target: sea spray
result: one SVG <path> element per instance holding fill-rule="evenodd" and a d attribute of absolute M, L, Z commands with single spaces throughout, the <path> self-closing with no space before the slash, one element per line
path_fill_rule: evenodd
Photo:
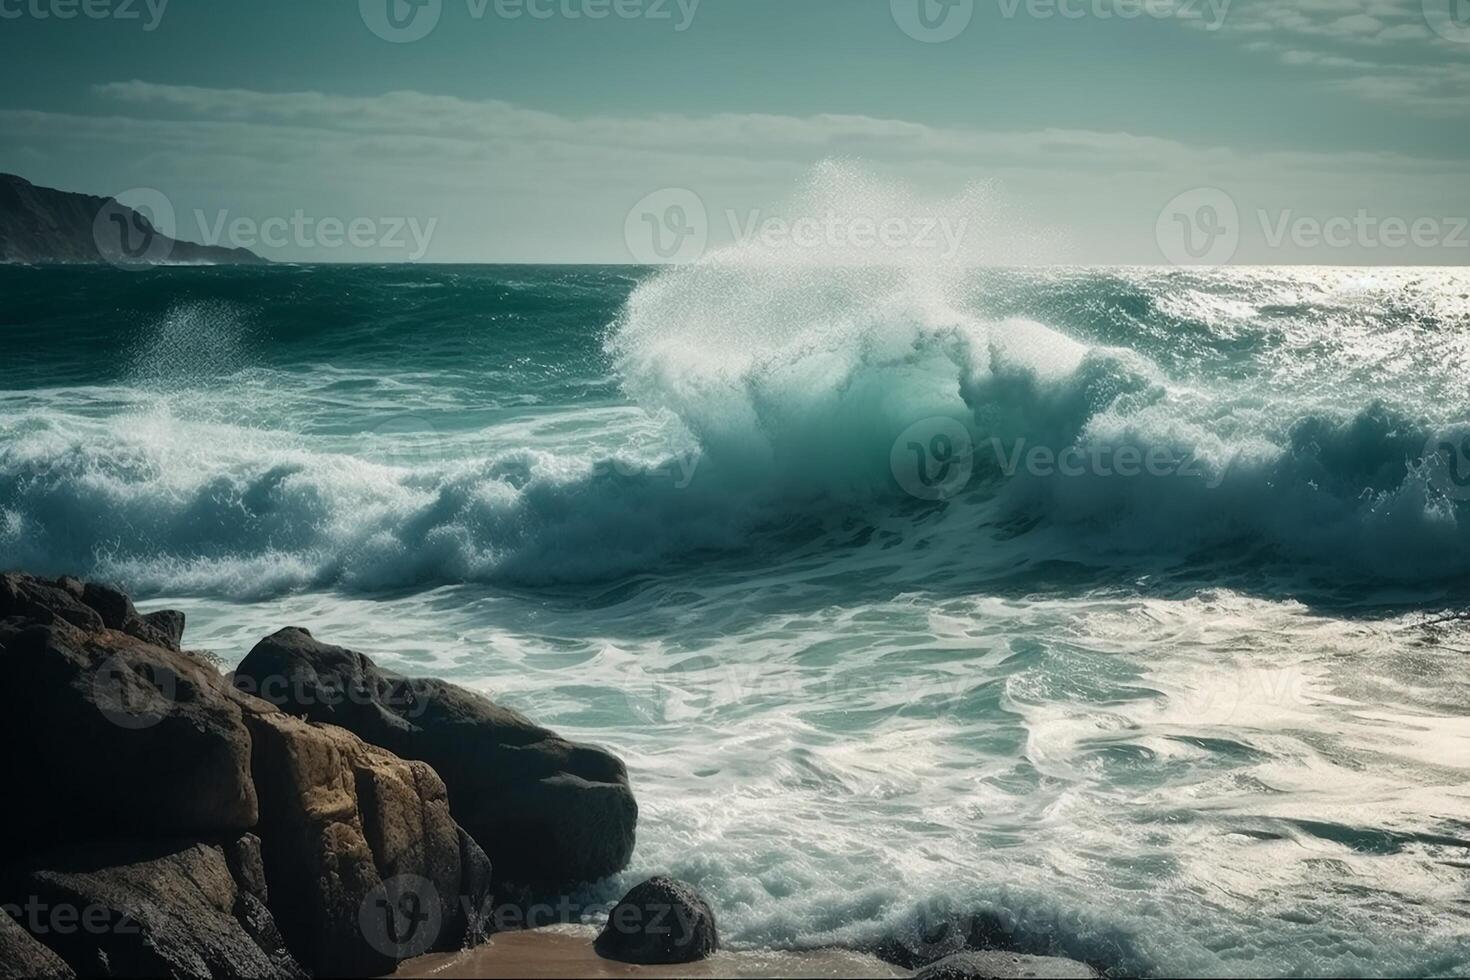
<path fill-rule="evenodd" d="M 0 269 L 10 342 L 0 368 L 0 556 L 5 564 L 116 580 L 188 614 L 190 643 L 235 664 L 265 633 L 295 623 L 412 676 L 446 676 L 627 759 L 640 803 L 639 844 L 627 874 L 590 887 L 588 901 L 610 901 L 650 873 L 672 873 L 709 895 L 731 949 L 874 943 L 952 918 L 1014 945 L 1087 959 L 1123 975 L 1463 975 L 1470 966 L 1463 893 L 1467 679 L 1456 625 L 1423 626 L 1463 598 L 1462 522 L 1470 280 L 1462 271 L 1033 269 L 745 264 L 719 252 L 694 270 L 531 268 Z M 1086 464 L 1007 473 L 987 450 L 995 438 Z M 958 464 L 970 442 L 969 471 L 922 497 L 894 463 Z M 1192 459 L 1205 478 L 1117 466 L 1134 453 Z M 225 335 L 225 358 L 172 355 Z M 720 334 L 718 297 L 739 333 Z"/>

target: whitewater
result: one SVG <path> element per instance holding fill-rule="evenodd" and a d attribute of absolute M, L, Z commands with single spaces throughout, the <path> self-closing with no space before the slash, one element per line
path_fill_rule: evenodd
<path fill-rule="evenodd" d="M 1447 616 L 1465 607 L 1470 561 L 1470 274 L 1458 270 L 1029 268 L 903 260 L 885 265 L 734 247 L 682 268 L 460 267 L 0 269 L 7 349 L 0 366 L 0 566 L 105 578 L 189 615 L 191 641 L 235 663 L 261 635 L 292 622 L 395 668 L 470 685 L 573 737 L 605 744 L 627 759 L 642 811 L 633 867 L 588 895 L 612 899 L 647 872 L 671 872 L 707 892 L 735 948 L 861 943 L 949 915 L 995 918 L 1015 946 L 1147 975 L 1446 975 L 1470 971 L 1470 638 Z"/>

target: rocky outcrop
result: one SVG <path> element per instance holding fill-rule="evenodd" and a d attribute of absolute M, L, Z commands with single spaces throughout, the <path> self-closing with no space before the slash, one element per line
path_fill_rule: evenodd
<path fill-rule="evenodd" d="M 124 842 L 71 848 L 36 857 L 22 870 L 10 870 L 3 884 L 8 912 L 32 935 L 43 942 L 78 975 L 124 977 L 232 977 L 288 980 L 305 975 L 286 952 L 267 917 L 251 916 L 250 896 L 237 884 L 221 847 L 198 843 L 160 842 Z"/>
<path fill-rule="evenodd" d="M 144 616 L 138 613 L 129 597 L 119 590 L 96 583 L 85 583 L 70 577 L 48 580 L 20 574 L 10 573 L 0 576 L 0 622 L 10 619 L 47 624 L 61 621 L 85 630 L 111 629 L 152 644 L 176 651 L 180 651 L 185 622 L 184 613 L 174 610 L 164 610 Z"/>
<path fill-rule="evenodd" d="M 18 176 L 0 173 L 0 262 L 41 263 L 96 263 L 105 261 L 123 265 L 137 265 L 166 263 L 261 264 L 266 261 L 246 249 L 201 245 L 174 239 L 155 226 L 152 218 L 113 199 L 37 186 Z"/>
<path fill-rule="evenodd" d="M 447 784 L 455 818 L 486 851 L 497 873 L 497 892 L 514 885 L 544 892 L 564 891 L 578 883 L 597 879 L 625 868 L 634 846 L 637 808 L 622 761 L 600 749 L 570 742 L 479 695 L 440 681 L 411 679 L 381 669 L 363 654 L 317 641 L 304 629 L 285 629 L 260 642 L 234 672 L 237 687 L 309 721 L 337 725 L 403 758 L 427 762 Z"/>
<path fill-rule="evenodd" d="M 427 763 L 402 759 L 335 726 L 307 722 L 239 691 L 202 659 L 181 651 L 183 615 L 166 612 L 140 615 L 125 594 L 95 584 L 0 575 L 0 668 L 15 695 L 0 719 L 11 791 L 26 803 L 8 811 L 8 833 L 0 837 L 0 902 L 8 913 L 0 950 L 34 974 L 71 970 L 82 976 L 257 977 L 293 980 L 306 974 L 369 975 L 390 972 L 403 958 L 473 943 L 484 937 L 490 909 L 492 864 L 470 834 L 453 820 L 446 785 Z M 55 915 L 93 915 L 92 928 L 54 928 Z"/>
<path fill-rule="evenodd" d="M 714 915 L 709 905 L 691 885 L 665 877 L 655 877 L 636 886 L 610 911 L 608 923 L 596 939 L 594 949 L 603 958 L 641 965 L 683 964 L 705 959 L 718 950 L 718 933 Z"/>
<path fill-rule="evenodd" d="M 923 969 L 916 974 L 915 980 L 1020 980 L 1025 977 L 1040 980 L 1093 980 L 1099 975 L 1086 965 L 1067 959 L 1016 954 L 994 951 L 974 951 L 951 955 Z"/>

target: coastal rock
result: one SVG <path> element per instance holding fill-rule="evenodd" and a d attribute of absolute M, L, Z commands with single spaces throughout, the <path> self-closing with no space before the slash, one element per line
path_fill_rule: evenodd
<path fill-rule="evenodd" d="M 160 637 L 161 644 L 171 649 L 181 650 L 186 621 L 185 614 L 177 610 L 160 610 L 142 616 L 142 621 Z"/>
<path fill-rule="evenodd" d="M 105 627 L 100 614 L 81 600 L 83 586 L 74 579 L 46 580 L 23 574 L 7 573 L 0 576 L 0 621 L 15 619 L 26 623 L 49 624 L 64 622 L 84 630 L 99 630 Z"/>
<path fill-rule="evenodd" d="M 98 583 L 81 581 L 70 577 L 49 580 L 17 573 L 0 574 L 0 621 L 14 619 L 43 624 L 65 622 L 82 630 L 93 631 L 105 628 L 125 633 L 143 641 L 176 651 L 180 650 L 184 626 L 184 613 L 174 610 L 164 610 L 144 616 L 139 614 L 128 596 L 119 590 Z"/>
<path fill-rule="evenodd" d="M 0 586 L 8 606 L 0 609 L 2 616 L 40 597 L 48 605 L 30 620 L 11 615 L 0 624 L 0 669 L 13 698 L 0 717 L 0 739 L 8 748 L 7 784 L 15 798 L 27 801 L 9 813 L 10 831 L 0 839 L 0 857 L 58 844 L 124 837 L 218 839 L 235 838 L 255 825 L 259 813 L 250 773 L 250 740 L 242 719 L 241 698 L 218 673 L 189 656 L 102 627 L 100 614 L 57 596 L 71 594 L 61 587 L 21 585 L 7 575 Z M 97 616 L 96 630 L 84 631 L 72 625 L 73 618 L 88 621 L 78 608 Z"/>
<path fill-rule="evenodd" d="M 69 969 L 82 976 L 206 978 L 228 976 L 266 980 L 296 980 L 306 975 L 281 945 L 269 915 L 251 906 L 233 877 L 222 848 L 198 843 L 130 842 L 69 848 L 41 856 L 28 869 L 6 875 L 2 890 L 9 910 L 27 931 L 44 941 Z"/>
<path fill-rule="evenodd" d="M 117 589 L 94 582 L 81 584 L 80 600 L 99 614 L 107 628 L 128 634 L 149 643 L 176 651 L 180 650 L 184 626 L 184 613 L 171 610 L 163 611 L 145 617 L 139 614 L 129 596 Z"/>
<path fill-rule="evenodd" d="M 0 912 L 0 980 L 72 980 L 76 974 L 58 956 L 24 930 L 10 915 Z M 17 906 L 14 910 L 18 913 L 24 911 Z"/>
<path fill-rule="evenodd" d="M 453 929 L 463 937 L 464 946 L 474 946 L 485 940 L 491 932 L 491 918 L 493 910 L 493 865 L 486 853 L 467 831 L 456 825 L 460 851 L 460 898 L 458 918 L 453 922 Z"/>
<path fill-rule="evenodd" d="M 601 749 L 573 743 L 472 692 L 441 681 L 408 679 L 380 668 L 363 654 L 317 641 L 304 629 L 285 629 L 258 643 L 235 672 L 235 684 L 292 714 L 317 722 L 339 725 L 398 756 L 429 763 L 448 787 L 455 818 L 487 852 L 500 882 L 511 882 L 530 890 L 561 891 L 625 868 L 634 846 L 637 808 L 622 761 Z"/>
<path fill-rule="evenodd" d="M 665 877 L 654 877 L 634 887 L 609 913 L 609 921 L 595 941 L 595 951 L 604 958 L 641 965 L 680 964 L 702 960 L 718 950 L 718 937 L 715 917 L 709 905 L 690 884 Z"/>
<path fill-rule="evenodd" d="M 1018 980 L 1022 978 L 1036 978 L 1040 980 L 1092 980 L 1099 975 L 1086 965 L 1062 958 L 1033 956 L 994 951 L 973 951 L 951 955 L 923 969 L 916 974 L 915 980 Z"/>
<path fill-rule="evenodd" d="M 245 929 L 271 957 L 282 977 L 300 972 L 300 967 L 288 951 L 286 943 L 268 906 L 269 899 L 259 838 L 251 833 L 221 846 L 227 865 L 239 891 L 235 915 Z"/>
<path fill-rule="evenodd" d="M 181 612 L 140 617 L 127 595 L 96 583 L 0 575 L 0 670 L 21 696 L 0 717 L 0 738 L 11 747 L 11 788 L 29 802 L 11 813 L 11 832 L 0 839 L 0 865 L 10 863 L 0 899 L 22 895 L 22 905 L 95 909 L 101 924 L 91 935 L 33 929 L 77 974 L 96 975 L 298 977 L 302 962 L 323 975 L 371 975 L 390 971 L 402 960 L 425 952 L 451 950 L 484 937 L 490 913 L 492 864 L 470 834 L 453 820 L 444 783 L 427 763 L 402 759 L 338 727 L 308 723 L 240 691 L 199 657 L 177 650 L 184 623 Z M 13 936 L 17 963 L 45 958 Z M 122 919 L 140 919 L 141 928 L 115 928 Z"/>
<path fill-rule="evenodd" d="M 405 761 L 367 744 L 342 728 L 309 724 L 263 705 L 246 717 L 254 745 L 253 764 L 261 811 L 259 831 L 264 880 L 270 882 L 270 907 L 292 952 L 314 972 L 329 975 L 375 975 L 391 971 L 400 961 L 426 952 L 457 949 L 470 937 L 461 899 L 465 852 L 460 829 L 451 818 L 444 782 L 424 763 Z M 487 869 L 471 867 L 471 901 L 482 888 Z"/>

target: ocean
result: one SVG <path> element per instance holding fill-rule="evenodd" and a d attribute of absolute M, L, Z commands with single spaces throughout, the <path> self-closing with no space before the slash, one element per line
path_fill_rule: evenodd
<path fill-rule="evenodd" d="M 398 670 L 467 684 L 572 737 L 606 745 L 627 760 L 642 812 L 633 867 L 587 895 L 610 900 L 647 873 L 672 872 L 706 892 L 734 949 L 860 943 L 954 914 L 999 920 L 1016 945 L 1148 976 L 1463 975 L 1470 971 L 1470 634 L 1452 617 L 1470 596 L 1470 271 L 1336 268 L 1109 269 L 828 265 L 720 254 L 683 268 L 510 266 L 0 267 L 0 566 L 104 578 L 189 615 L 188 643 L 234 664 L 266 633 L 295 624 Z"/>

